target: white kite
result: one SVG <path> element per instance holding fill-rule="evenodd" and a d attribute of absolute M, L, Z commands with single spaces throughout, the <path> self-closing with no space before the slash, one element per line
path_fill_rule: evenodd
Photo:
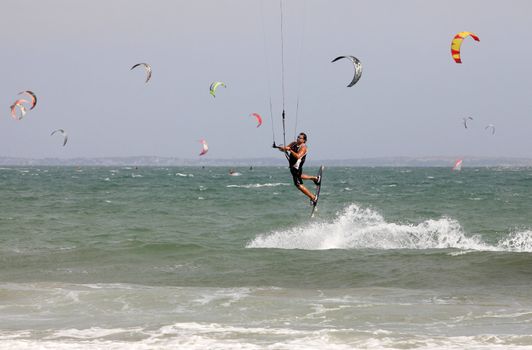
<path fill-rule="evenodd" d="M 132 70 L 137 67 L 142 65 L 143 66 L 144 66 L 147 76 L 145 82 L 146 83 L 150 80 L 152 73 L 152 69 L 150 65 L 146 63 L 138 63 L 133 66 L 132 66 L 130 70 Z"/>
<path fill-rule="evenodd" d="M 62 129 L 57 129 L 52 132 L 50 136 L 52 136 L 56 133 L 60 133 L 62 134 L 64 139 L 63 140 L 63 146 L 65 146 L 68 140 L 68 136 L 66 132 Z"/>
<path fill-rule="evenodd" d="M 199 141 L 202 143 L 202 150 L 200 154 L 199 155 L 201 156 L 207 153 L 209 148 L 207 143 L 206 140 L 203 139 Z"/>
<path fill-rule="evenodd" d="M 473 120 L 473 118 L 471 117 L 464 117 L 463 120 L 463 124 L 466 129 L 468 128 L 467 123 L 468 120 Z"/>
<path fill-rule="evenodd" d="M 333 63 L 339 60 L 344 58 L 348 59 L 353 63 L 354 67 L 354 75 L 352 80 L 347 86 L 347 87 L 351 87 L 355 85 L 361 77 L 362 73 L 362 65 L 359 59 L 353 56 L 348 55 L 350 56 L 340 56 L 335 58 L 331 63 Z"/>
<path fill-rule="evenodd" d="M 17 100 L 10 106 L 12 118 L 16 120 L 21 120 L 25 115 L 27 111 L 25 106 L 21 103 L 29 103 L 29 101 L 22 99 L 18 99 L 20 100 Z M 19 107 L 20 111 L 20 116 L 17 115 L 17 111 L 16 108 Z"/>
<path fill-rule="evenodd" d="M 491 129 L 492 133 L 493 136 L 495 133 L 495 128 L 494 124 L 488 124 L 485 128 L 485 130 Z"/>
<path fill-rule="evenodd" d="M 460 159 L 456 161 L 452 169 L 452 171 L 461 171 L 462 167 L 462 159 Z"/>

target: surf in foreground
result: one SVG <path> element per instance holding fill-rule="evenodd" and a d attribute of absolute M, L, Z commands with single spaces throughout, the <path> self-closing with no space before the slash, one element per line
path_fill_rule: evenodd
<path fill-rule="evenodd" d="M 241 176 L 228 176 L 228 168 L 38 167 L 5 167 L 0 169 L 0 226 L 0 296 L 0 349 L 178 348 L 311 349 L 443 349 L 454 348 L 497 349 L 532 349 L 532 309 L 530 269 L 532 262 L 532 224 L 531 219 L 532 173 L 530 169 L 472 169 L 465 166 L 460 173 L 441 168 L 328 168 L 321 192 L 319 216 L 309 221 L 307 200 L 290 186 L 287 168 L 235 168 Z"/>

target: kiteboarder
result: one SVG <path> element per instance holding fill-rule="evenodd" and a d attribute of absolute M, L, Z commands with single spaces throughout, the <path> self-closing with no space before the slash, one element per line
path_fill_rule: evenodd
<path fill-rule="evenodd" d="M 295 186 L 308 197 L 314 206 L 318 198 L 304 186 L 302 180 L 312 180 L 317 185 L 319 185 L 321 181 L 321 177 L 303 174 L 303 165 L 305 161 L 308 150 L 306 145 L 307 135 L 302 132 L 298 136 L 296 141 L 286 146 L 277 146 L 278 150 L 288 153 L 289 168 L 292 175 Z"/>

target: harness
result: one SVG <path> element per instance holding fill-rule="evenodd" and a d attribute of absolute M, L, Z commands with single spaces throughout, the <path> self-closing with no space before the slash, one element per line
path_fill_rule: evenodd
<path fill-rule="evenodd" d="M 301 158 L 297 159 L 292 153 L 290 153 L 289 162 L 289 167 L 291 167 L 295 169 L 299 169 L 304 163 L 306 159 L 306 152 Z M 290 148 L 293 152 L 298 153 L 301 147 L 302 146 L 295 143 Z"/>

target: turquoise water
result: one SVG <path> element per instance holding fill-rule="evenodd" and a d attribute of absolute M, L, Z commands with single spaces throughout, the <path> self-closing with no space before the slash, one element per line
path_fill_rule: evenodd
<path fill-rule="evenodd" d="M 0 170 L 0 348 L 186 348 L 299 349 L 404 348 L 425 349 L 442 348 L 515 349 L 532 348 L 532 168 L 465 168 L 459 173 L 446 168 L 326 168 L 317 217 L 309 220 L 310 203 L 292 184 L 287 168 L 271 167 L 240 168 L 241 176 L 230 176 L 226 167 L 193 168 L 119 167 L 7 167 Z M 318 169 L 310 167 L 305 170 L 312 174 Z"/>

